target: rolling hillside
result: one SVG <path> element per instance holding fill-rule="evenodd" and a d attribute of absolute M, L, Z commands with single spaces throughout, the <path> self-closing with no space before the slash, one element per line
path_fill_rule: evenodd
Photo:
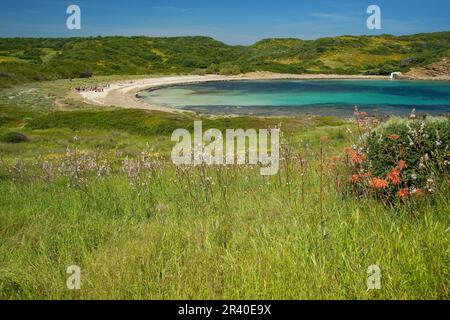
<path fill-rule="evenodd" d="M 0 38 L 0 87 L 5 87 L 20 83 L 64 78 L 87 77 L 92 75 L 131 74 L 215 73 L 228 74 L 255 71 L 265 71 L 295 73 L 376 74 L 387 74 L 393 71 L 405 71 L 437 62 L 450 56 L 450 32 L 442 32 L 397 37 L 388 35 L 376 36 L 344 36 L 305 41 L 297 39 L 266 39 L 249 46 L 231 46 L 207 37 L 174 37 L 170 38 L 126 37 L 60 38 Z"/>

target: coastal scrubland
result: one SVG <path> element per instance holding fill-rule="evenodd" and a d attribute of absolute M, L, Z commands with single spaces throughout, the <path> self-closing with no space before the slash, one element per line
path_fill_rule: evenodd
<path fill-rule="evenodd" d="M 331 117 L 219 117 L 95 107 L 72 98 L 68 93 L 75 86 L 112 81 L 116 76 L 97 79 L 67 80 L 33 83 L 2 90 L 0 100 L 0 299 L 11 299 L 373 299 L 448 299 L 449 196 L 448 171 L 442 164 L 448 163 L 449 123 L 446 117 L 424 123 L 422 119 L 394 121 L 382 127 L 373 119 L 363 116 L 353 121 Z M 282 162 L 279 175 L 264 178 L 255 166 L 194 166 L 176 167 L 170 162 L 171 134 L 176 127 L 191 130 L 195 119 L 202 119 L 206 128 L 282 128 Z M 73 264 L 81 267 L 81 290 L 68 290 L 66 269 Z M 381 269 L 381 290 L 367 290 L 368 267 L 375 265 Z M 421 192 L 404 187 L 412 181 L 415 167 L 420 169 Z M 417 149 L 410 145 L 409 136 L 417 139 Z M 364 140 L 378 149 L 365 149 Z M 154 56 L 162 56 L 164 51 L 155 51 Z M 85 41 L 107 41 L 102 38 Z"/>
<path fill-rule="evenodd" d="M 232 46 L 207 37 L 174 37 L 170 38 L 128 37 L 54 38 L 4 38 L 0 39 L 0 87 L 6 87 L 21 83 L 60 79 L 79 78 L 102 75 L 137 75 L 160 74 L 218 74 L 227 75 L 258 71 L 266 71 L 297 74 L 305 73 L 387 75 L 395 71 L 407 72 L 411 69 L 428 65 L 450 57 L 450 32 L 435 33 L 400 36 L 385 35 L 377 36 L 344 36 L 324 38 L 313 40 L 287 39 L 265 39 L 249 46 Z"/>

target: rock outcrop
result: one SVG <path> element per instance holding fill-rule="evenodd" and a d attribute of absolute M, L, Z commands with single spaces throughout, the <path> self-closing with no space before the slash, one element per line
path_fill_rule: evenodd
<path fill-rule="evenodd" d="M 414 80 L 418 79 L 429 80 L 445 80 L 450 81 L 450 58 L 445 58 L 438 62 L 434 63 L 421 67 L 416 68 L 412 68 L 409 72 L 404 75 L 404 78 Z"/>

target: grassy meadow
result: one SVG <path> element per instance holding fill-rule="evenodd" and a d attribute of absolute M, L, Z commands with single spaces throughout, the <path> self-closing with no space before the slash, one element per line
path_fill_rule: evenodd
<path fill-rule="evenodd" d="M 117 76 L 79 80 L 64 80 L 27 84 L 0 91 L 0 234 L 0 299 L 449 299 L 449 190 L 446 177 L 438 184 L 434 196 L 415 202 L 384 203 L 374 198 L 356 197 L 340 184 L 347 179 L 344 172 L 330 164 L 331 158 L 343 156 L 344 148 L 356 142 L 353 134 L 361 129 L 353 122 L 327 117 L 258 118 L 254 117 L 201 117 L 190 114 L 174 114 L 89 106 L 68 96 L 69 89 L 81 84 L 112 81 Z M 204 128 L 266 128 L 282 125 L 282 162 L 279 174 L 271 177 L 262 177 L 257 166 L 174 167 L 170 159 L 172 130 L 179 128 L 193 129 L 194 119 L 203 119 Z M 71 265 L 81 266 L 81 290 L 68 290 L 66 268 Z M 367 268 L 377 264 L 381 270 L 381 290 L 367 290 Z M 11 138 L 12 132 L 24 135 L 19 137 Z"/>

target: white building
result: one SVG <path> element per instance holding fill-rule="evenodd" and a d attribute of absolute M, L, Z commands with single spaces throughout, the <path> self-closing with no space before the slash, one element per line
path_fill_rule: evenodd
<path fill-rule="evenodd" d="M 397 79 L 402 76 L 402 73 L 400 72 L 393 72 L 392 74 L 391 72 L 390 79 L 395 80 L 393 79 Z"/>

